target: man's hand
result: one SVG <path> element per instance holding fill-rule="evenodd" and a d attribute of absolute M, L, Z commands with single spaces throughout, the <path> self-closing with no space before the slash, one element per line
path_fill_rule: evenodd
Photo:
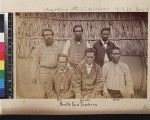
<path fill-rule="evenodd" d="M 95 93 L 94 91 L 91 95 L 91 99 L 93 99 L 95 97 Z"/>
<path fill-rule="evenodd" d="M 110 96 L 108 92 L 104 93 L 103 92 L 103 97 L 106 98 L 110 98 Z"/>
<path fill-rule="evenodd" d="M 88 95 L 84 96 L 83 100 L 84 99 L 88 99 Z"/>
<path fill-rule="evenodd" d="M 134 94 L 130 94 L 130 97 L 133 98 L 135 97 Z"/>

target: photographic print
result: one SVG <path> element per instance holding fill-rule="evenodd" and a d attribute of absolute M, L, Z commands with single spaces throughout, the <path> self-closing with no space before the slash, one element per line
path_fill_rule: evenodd
<path fill-rule="evenodd" d="M 147 98 L 147 80 L 148 36 L 148 12 L 54 12 L 17 12 L 15 15 L 15 25 L 16 55 L 16 98 L 21 99 L 91 99 L 130 98 L 135 99 L 140 98 Z"/>

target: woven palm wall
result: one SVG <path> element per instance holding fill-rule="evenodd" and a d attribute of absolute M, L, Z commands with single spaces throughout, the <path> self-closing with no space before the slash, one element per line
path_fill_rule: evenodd
<path fill-rule="evenodd" d="M 140 88 L 144 93 L 146 97 L 147 83 L 146 79 L 147 67 L 147 59 L 148 37 L 148 13 L 96 13 L 16 13 L 16 23 L 15 28 L 16 28 L 15 32 L 16 38 L 17 57 L 22 58 L 32 58 L 34 53 L 35 48 L 44 40 L 41 35 L 41 31 L 45 28 L 52 28 L 55 34 L 55 39 L 60 46 L 64 46 L 65 40 L 72 38 L 73 34 L 72 30 L 74 25 L 78 24 L 82 25 L 84 29 L 83 36 L 84 39 L 88 40 L 91 46 L 101 37 L 99 33 L 102 27 L 111 27 L 111 33 L 110 40 L 114 42 L 117 46 L 121 48 L 123 56 L 122 60 L 129 65 L 136 90 Z"/>
<path fill-rule="evenodd" d="M 17 55 L 21 57 L 32 57 L 32 52 L 33 48 L 37 46 L 42 40 L 41 31 L 45 28 L 52 28 L 55 34 L 55 39 L 59 41 L 64 41 L 69 38 L 73 37 L 72 29 L 74 25 L 78 24 L 82 25 L 84 29 L 83 38 L 88 39 L 92 45 L 100 36 L 99 34 L 102 27 L 110 27 L 111 29 L 111 35 L 110 40 L 114 41 L 122 50 L 123 51 L 123 55 L 142 55 L 147 56 L 147 48 L 148 28 L 147 13 L 16 13 L 16 27 Z"/>

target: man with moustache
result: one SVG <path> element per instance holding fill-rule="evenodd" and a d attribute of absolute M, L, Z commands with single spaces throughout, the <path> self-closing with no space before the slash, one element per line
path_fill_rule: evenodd
<path fill-rule="evenodd" d="M 72 68 L 76 68 L 77 65 L 83 60 L 85 56 L 85 52 L 87 47 L 87 42 L 86 40 L 82 38 L 83 30 L 83 29 L 82 25 L 75 25 L 73 29 L 74 37 L 73 39 L 69 40 L 67 40 L 63 48 L 62 54 L 66 55 L 68 56 L 68 60 L 70 65 Z"/>
<path fill-rule="evenodd" d="M 96 53 L 95 62 L 102 67 L 104 64 L 105 63 L 109 62 L 110 60 L 111 62 L 110 53 L 111 52 L 109 52 L 111 48 L 115 46 L 115 45 L 114 43 L 109 41 L 108 39 L 110 35 L 110 28 L 105 27 L 103 28 L 102 29 L 100 34 L 102 39 L 101 39 L 94 44 L 93 47 L 96 51 Z"/>
<path fill-rule="evenodd" d="M 95 49 L 93 48 L 88 48 L 85 53 L 85 62 L 76 68 L 74 71 L 72 83 L 73 88 L 75 96 L 75 98 L 81 98 L 86 99 L 86 98 L 90 99 L 95 98 L 101 98 L 102 94 L 103 86 L 103 79 L 102 70 L 100 66 L 95 62 L 94 63 L 95 55 Z"/>
<path fill-rule="evenodd" d="M 57 68 L 54 69 L 52 73 L 52 74 L 49 75 L 48 81 L 46 81 L 46 92 L 47 98 L 52 99 L 68 99 L 73 98 L 72 83 L 72 71 L 67 65 L 68 61 L 67 56 L 60 54 L 58 58 L 58 64 Z"/>
<path fill-rule="evenodd" d="M 54 41 L 54 32 L 50 29 L 44 29 L 42 33 L 42 35 L 44 39 L 44 40 L 36 49 L 31 68 L 31 72 L 33 76 L 33 78 L 32 78 L 34 83 L 36 83 L 40 85 L 42 89 L 41 90 L 39 93 L 39 98 L 44 98 L 45 94 L 45 81 L 47 81 L 48 75 L 51 73 L 52 69 L 56 68 L 57 67 L 57 63 L 59 52 L 60 54 L 60 49 L 56 43 Z"/>
<path fill-rule="evenodd" d="M 112 61 L 109 62 L 105 64 L 104 65 L 102 69 L 103 69 L 103 74 L 105 82 L 104 83 L 104 90 L 103 94 L 105 98 L 111 97 L 112 98 L 133 98 L 134 96 L 134 92 L 133 81 L 132 81 L 128 65 L 120 61 L 121 51 L 118 47 L 115 47 L 110 50 L 110 56 L 112 60 Z"/>

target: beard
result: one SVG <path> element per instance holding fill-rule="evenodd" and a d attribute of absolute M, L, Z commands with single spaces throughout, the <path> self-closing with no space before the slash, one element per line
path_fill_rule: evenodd
<path fill-rule="evenodd" d="M 81 42 L 82 36 L 81 35 L 77 35 L 76 37 L 75 35 L 75 40 L 79 42 L 80 40 Z"/>
<path fill-rule="evenodd" d="M 52 45 L 54 42 L 54 40 L 52 39 L 47 39 L 46 41 L 45 39 L 45 44 L 48 46 Z"/>
<path fill-rule="evenodd" d="M 119 58 L 117 59 L 114 58 L 112 59 L 113 63 L 117 64 L 119 62 Z"/>
<path fill-rule="evenodd" d="M 101 39 L 105 42 L 108 41 L 108 38 L 105 37 Z"/>

